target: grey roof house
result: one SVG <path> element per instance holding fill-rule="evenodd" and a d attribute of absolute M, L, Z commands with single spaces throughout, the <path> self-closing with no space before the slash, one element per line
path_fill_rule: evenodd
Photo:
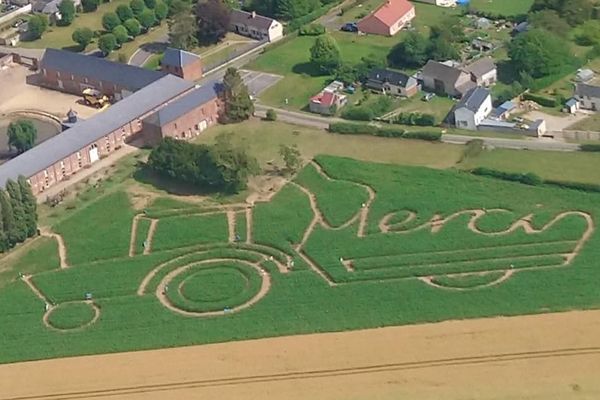
<path fill-rule="evenodd" d="M 483 57 L 465 67 L 465 70 L 471 74 L 471 79 L 478 85 L 489 86 L 497 82 L 497 69 L 496 65 L 494 61 L 491 57 Z"/>
<path fill-rule="evenodd" d="M 249 12 L 237 9 L 231 10 L 230 30 L 235 33 L 262 41 L 267 41 L 272 42 L 281 39 L 283 36 L 283 25 L 274 19 L 260 15 L 253 11 Z"/>
<path fill-rule="evenodd" d="M 593 85 L 581 83 L 577 83 L 575 90 L 575 98 L 579 101 L 579 105 L 581 109 L 585 109 L 589 110 L 596 111 L 600 110 L 600 87 Z"/>
<path fill-rule="evenodd" d="M 460 101 L 454 108 L 453 113 L 456 127 L 463 129 L 476 130 L 481 123 L 492 111 L 492 106 L 491 93 L 487 88 L 477 87 L 468 91 Z"/>
<path fill-rule="evenodd" d="M 387 69 L 375 68 L 369 72 L 366 83 L 366 87 L 372 90 L 389 94 L 408 97 L 412 96 L 418 92 L 418 83 L 415 78 L 401 72 Z"/>
<path fill-rule="evenodd" d="M 430 59 L 425 66 L 422 73 L 423 89 L 455 97 L 461 97 L 472 88 L 476 86 L 476 83 L 472 81 L 470 74 L 459 68 L 448 65 Z"/>

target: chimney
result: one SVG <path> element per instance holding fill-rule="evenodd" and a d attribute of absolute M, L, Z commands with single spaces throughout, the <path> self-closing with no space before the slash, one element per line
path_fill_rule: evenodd
<path fill-rule="evenodd" d="M 251 16 L 252 19 L 256 18 L 256 12 L 254 11 L 252 11 Z"/>

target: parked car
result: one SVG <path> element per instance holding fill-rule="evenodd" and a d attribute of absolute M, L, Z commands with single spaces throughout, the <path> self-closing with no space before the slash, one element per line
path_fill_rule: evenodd
<path fill-rule="evenodd" d="M 22 25 L 22 24 L 26 22 L 26 21 L 22 19 L 18 19 L 12 26 L 13 28 L 17 28 Z"/>
<path fill-rule="evenodd" d="M 422 101 L 426 101 L 427 102 L 433 99 L 436 95 L 435 93 L 427 93 L 422 97 Z"/>
<path fill-rule="evenodd" d="M 345 24 L 341 27 L 342 32 L 343 31 L 348 32 L 358 32 L 358 27 L 356 23 L 354 22 L 350 22 Z"/>

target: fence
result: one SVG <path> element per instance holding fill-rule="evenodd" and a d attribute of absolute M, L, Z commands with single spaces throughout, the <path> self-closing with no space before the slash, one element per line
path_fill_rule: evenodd
<path fill-rule="evenodd" d="M 578 141 L 596 141 L 600 140 L 600 132 L 590 131 L 565 130 L 556 134 L 561 135 L 565 139 L 573 140 Z"/>

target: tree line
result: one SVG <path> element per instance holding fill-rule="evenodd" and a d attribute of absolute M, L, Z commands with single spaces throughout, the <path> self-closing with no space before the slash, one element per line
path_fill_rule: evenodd
<path fill-rule="evenodd" d="M 16 182 L 12 180 L 8 180 L 5 189 L 0 189 L 0 252 L 4 252 L 10 249 L 19 243 L 37 234 L 37 203 L 30 186 L 25 177 L 20 176 Z"/>
<path fill-rule="evenodd" d="M 147 167 L 156 174 L 185 183 L 200 187 L 208 191 L 219 191 L 229 193 L 236 193 L 246 188 L 249 177 L 259 172 L 258 163 L 256 159 L 250 156 L 244 148 L 232 144 L 230 135 L 222 135 L 217 136 L 216 143 L 212 145 L 200 144 L 195 144 L 170 138 L 163 139 L 159 145 L 152 150 L 147 163 Z"/>

